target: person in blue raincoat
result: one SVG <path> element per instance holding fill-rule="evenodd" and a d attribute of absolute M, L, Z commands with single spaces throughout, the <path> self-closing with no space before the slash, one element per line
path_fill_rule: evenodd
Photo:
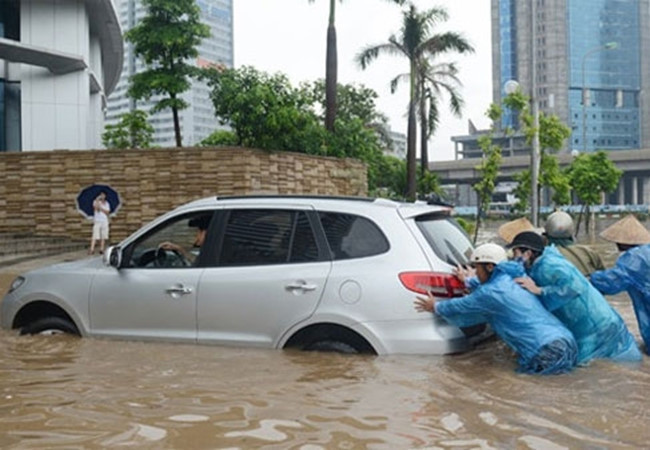
<path fill-rule="evenodd" d="M 626 290 L 632 300 L 641 336 L 645 344 L 645 352 L 650 355 L 650 232 L 632 215 L 628 215 L 602 232 L 600 236 L 617 244 L 618 250 L 622 252 L 613 268 L 593 273 L 590 278 L 591 283 L 603 294 L 610 295 Z"/>
<path fill-rule="evenodd" d="M 509 246 L 513 251 L 514 256 L 523 263 L 515 266 L 520 272 L 511 272 L 516 282 L 532 293 L 538 295 L 543 305 L 559 319 L 573 334 L 578 345 L 578 364 L 585 364 L 594 358 L 608 358 L 619 361 L 637 361 L 641 359 L 641 353 L 633 337 L 620 316 L 580 272 L 577 268 L 561 255 L 554 245 L 544 247 L 543 237 L 533 231 L 526 231 L 517 235 Z"/>
<path fill-rule="evenodd" d="M 463 297 L 438 302 L 430 292 L 426 298 L 418 296 L 414 304 L 416 310 L 432 312 L 441 316 L 448 322 L 461 327 L 488 322 L 498 336 L 518 354 L 518 372 L 534 374 L 556 374 L 568 372 L 576 365 L 577 345 L 571 333 L 553 315 L 546 311 L 537 298 L 516 284 L 503 267 L 515 263 L 507 261 L 506 252 L 501 246 L 490 243 L 477 247 L 469 259 L 476 269 L 476 274 L 480 283 L 471 293 Z"/>

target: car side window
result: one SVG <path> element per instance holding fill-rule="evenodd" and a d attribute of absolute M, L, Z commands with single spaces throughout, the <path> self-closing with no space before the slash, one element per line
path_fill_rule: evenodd
<path fill-rule="evenodd" d="M 294 262 L 306 262 L 318 260 L 318 250 L 311 226 L 304 212 L 285 210 L 253 209 L 231 210 L 225 227 L 219 262 L 220 266 L 258 265 L 279 264 Z"/>
<path fill-rule="evenodd" d="M 200 251 L 200 247 L 206 238 L 208 225 L 213 212 L 201 212 L 176 217 L 164 223 L 131 245 L 127 252 L 127 267 L 142 268 L 169 268 L 192 267 L 196 264 Z M 203 232 L 204 236 L 198 236 Z"/>
<path fill-rule="evenodd" d="M 366 218 L 350 214 L 327 212 L 320 212 L 319 215 L 326 237 L 335 260 L 366 257 L 380 254 L 389 251 L 389 246 L 388 241 L 382 232 L 373 222 Z"/>

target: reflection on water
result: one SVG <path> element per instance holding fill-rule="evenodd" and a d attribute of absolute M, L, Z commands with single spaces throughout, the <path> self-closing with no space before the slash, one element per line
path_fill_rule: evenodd
<path fill-rule="evenodd" d="M 483 343 L 471 352 L 446 357 L 396 356 L 377 357 L 147 343 L 72 338 L 64 336 L 18 336 L 14 333 L 0 332 L 0 449 L 82 448 L 221 449 L 275 448 L 279 449 L 434 448 L 510 448 L 537 449 L 646 447 L 650 434 L 645 424 L 649 403 L 645 396 L 650 382 L 648 357 L 639 364 L 625 365 L 599 361 L 567 375 L 543 377 L 515 374 L 516 363 L 511 351 L 498 340 Z M 626 293 L 610 298 L 640 343 L 636 320 Z M 610 264 L 616 257 L 615 249 L 605 242 L 597 246 Z"/>

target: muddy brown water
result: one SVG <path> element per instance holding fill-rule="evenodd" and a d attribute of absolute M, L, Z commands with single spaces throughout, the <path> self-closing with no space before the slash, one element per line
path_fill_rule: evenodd
<path fill-rule="evenodd" d="M 83 339 L 60 336 L 20 336 L 3 330 L 0 334 L 0 449 L 77 449 L 122 448 L 169 449 L 244 449 L 253 448 L 288 449 L 429 448 L 480 449 L 647 448 L 650 438 L 649 417 L 650 357 L 637 364 L 617 364 L 600 360 L 567 375 L 542 377 L 515 374 L 515 357 L 500 341 L 492 340 L 465 354 L 449 356 L 353 356 L 285 351 Z M 609 298 L 641 344 L 635 317 L 627 293 Z M 595 242 L 609 264 L 617 257 L 611 244 Z"/>

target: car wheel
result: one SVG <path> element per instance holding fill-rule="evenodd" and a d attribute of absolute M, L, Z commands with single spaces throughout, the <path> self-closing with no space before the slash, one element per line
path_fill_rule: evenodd
<path fill-rule="evenodd" d="M 334 352 L 348 354 L 356 354 L 360 352 L 353 346 L 347 343 L 339 341 L 333 340 L 320 340 L 322 341 L 317 341 L 310 344 L 303 349 L 309 351 Z"/>
<path fill-rule="evenodd" d="M 30 323 L 21 328 L 20 334 L 24 335 L 28 334 L 33 335 L 37 334 L 46 335 L 67 334 L 80 335 L 75 325 L 70 320 L 60 317 L 45 317 Z"/>

